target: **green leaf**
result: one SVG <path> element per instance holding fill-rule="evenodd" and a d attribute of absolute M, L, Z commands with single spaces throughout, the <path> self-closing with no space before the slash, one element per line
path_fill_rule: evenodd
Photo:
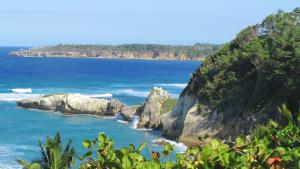
<path fill-rule="evenodd" d="M 29 168 L 30 166 L 31 165 L 24 160 L 15 160 L 25 168 Z"/>
<path fill-rule="evenodd" d="M 100 133 L 98 136 L 99 144 L 100 146 L 104 146 L 107 140 L 108 140 L 108 135 L 107 137 L 104 133 Z"/>
<path fill-rule="evenodd" d="M 92 151 L 89 151 L 85 153 L 82 157 L 82 159 L 85 159 L 86 157 L 91 158 L 92 156 Z"/>
<path fill-rule="evenodd" d="M 139 153 L 143 150 L 147 143 L 145 142 L 144 142 L 138 147 L 137 152 L 139 152 Z"/>
<path fill-rule="evenodd" d="M 129 156 L 124 156 L 122 159 L 122 167 L 125 169 L 132 169 L 131 163 L 128 157 Z"/>
<path fill-rule="evenodd" d="M 164 148 L 163 155 L 166 156 L 173 151 L 173 146 L 170 144 L 168 143 L 164 145 Z"/>
<path fill-rule="evenodd" d="M 88 140 L 84 140 L 82 143 L 85 148 L 93 148 L 94 147 L 94 143 L 92 141 Z"/>
<path fill-rule="evenodd" d="M 236 140 L 236 146 L 238 147 L 242 147 L 246 145 L 246 137 L 247 136 L 241 135 L 237 137 Z"/>
<path fill-rule="evenodd" d="M 283 104 L 281 108 L 278 108 L 280 113 L 289 121 L 293 121 L 293 117 L 292 114 L 288 109 L 286 105 L 287 104 Z"/>
<path fill-rule="evenodd" d="M 277 151 L 282 155 L 284 155 L 286 153 L 286 149 L 283 147 L 277 147 L 276 150 Z"/>
<path fill-rule="evenodd" d="M 174 167 L 174 163 L 173 165 L 172 161 L 167 161 L 165 165 L 165 168 L 168 169 L 172 169 Z"/>
<path fill-rule="evenodd" d="M 31 169 L 42 169 L 42 166 L 38 163 L 34 163 L 28 168 Z"/>
<path fill-rule="evenodd" d="M 217 139 L 213 139 L 211 142 L 212 148 L 213 150 L 217 150 L 218 146 L 220 145 L 220 141 Z"/>
<path fill-rule="evenodd" d="M 277 123 L 271 119 L 269 119 L 269 123 L 272 127 L 277 128 L 279 126 L 278 123 Z"/>
<path fill-rule="evenodd" d="M 135 146 L 133 144 L 129 144 L 129 150 L 130 152 L 134 152 L 135 150 Z"/>

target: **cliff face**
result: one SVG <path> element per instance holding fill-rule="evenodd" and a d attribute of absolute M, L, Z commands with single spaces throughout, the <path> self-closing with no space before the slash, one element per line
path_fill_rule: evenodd
<path fill-rule="evenodd" d="M 27 56 L 42 57 L 67 57 L 82 58 L 80 57 L 95 58 L 116 59 L 135 59 L 156 60 L 202 60 L 206 57 L 204 56 L 198 56 L 194 58 L 191 57 L 186 54 L 181 54 L 171 53 L 167 52 L 161 53 L 155 56 L 153 52 L 135 51 L 118 51 L 104 50 L 97 52 L 93 52 L 83 53 L 79 52 L 57 51 L 52 52 L 48 51 L 40 51 L 36 49 L 31 50 L 20 51 L 16 51 L 9 53 L 13 56 L 23 57 Z"/>
<path fill-rule="evenodd" d="M 161 124 L 161 111 L 163 104 L 166 100 L 170 98 L 170 97 L 167 92 L 162 89 L 163 88 L 158 88 L 154 87 L 152 91 L 150 93 L 145 102 L 142 106 L 137 109 L 137 115 L 139 115 L 140 119 L 139 124 L 138 122 L 138 127 L 143 128 L 151 128 L 156 129 L 160 128 Z"/>
<path fill-rule="evenodd" d="M 132 45 L 106 46 L 100 45 L 62 45 L 42 47 L 33 48 L 25 50 L 17 51 L 12 51 L 9 55 L 24 57 L 24 56 L 43 57 L 81 57 L 100 58 L 123 59 L 136 59 L 159 60 L 202 60 L 208 55 L 218 49 L 221 45 L 200 44 L 192 46 L 179 46 L 157 45 L 150 45 L 134 44 Z"/>
<path fill-rule="evenodd" d="M 162 118 L 163 130 L 163 134 L 168 137 L 189 143 L 197 143 L 197 137 L 207 135 L 224 139 L 229 139 L 234 138 L 240 134 L 249 134 L 256 125 L 266 123 L 270 118 L 275 120 L 280 121 L 280 117 L 276 108 L 286 103 L 289 109 L 297 112 L 300 104 L 300 81 L 299 77 L 300 71 L 300 25 L 299 27 L 300 10 L 297 9 L 290 13 L 279 12 L 278 14 L 269 16 L 260 24 L 246 28 L 232 41 L 227 44 L 217 52 L 209 56 L 198 70 L 193 75 L 188 85 L 182 93 L 176 106 L 172 112 L 167 114 Z"/>

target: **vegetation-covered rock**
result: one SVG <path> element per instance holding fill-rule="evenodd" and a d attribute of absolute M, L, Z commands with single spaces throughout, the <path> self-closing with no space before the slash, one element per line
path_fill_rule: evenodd
<path fill-rule="evenodd" d="M 207 57 L 203 64 L 193 75 L 188 85 L 183 92 L 175 109 L 167 116 L 166 121 L 163 121 L 165 135 L 172 138 L 179 138 L 183 140 L 187 138 L 195 138 L 201 134 L 210 134 L 218 137 L 225 138 L 235 137 L 242 133 L 249 134 L 257 123 L 263 123 L 270 118 L 280 120 L 278 115 L 277 106 L 286 103 L 288 108 L 295 112 L 299 106 L 300 96 L 300 19 L 300 9 L 298 8 L 293 11 L 288 13 L 281 11 L 275 14 L 269 16 L 260 24 L 248 27 L 238 34 L 236 38 L 227 44 L 217 52 Z M 201 110 L 195 107 L 200 104 Z"/>

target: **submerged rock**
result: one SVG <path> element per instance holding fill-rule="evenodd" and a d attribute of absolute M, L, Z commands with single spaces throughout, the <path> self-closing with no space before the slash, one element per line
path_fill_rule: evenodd
<path fill-rule="evenodd" d="M 90 98 L 90 97 L 77 94 L 55 94 L 51 95 L 48 95 L 32 98 L 22 100 L 17 102 L 18 107 L 37 109 L 58 111 L 62 113 L 71 114 L 89 114 L 102 116 L 103 115 L 107 115 L 112 116 L 118 113 L 124 106 L 124 104 L 118 100 L 112 99 L 111 100 L 98 98 Z"/>

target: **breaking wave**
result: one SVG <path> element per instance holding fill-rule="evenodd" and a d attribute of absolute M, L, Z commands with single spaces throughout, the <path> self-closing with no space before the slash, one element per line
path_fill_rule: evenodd
<path fill-rule="evenodd" d="M 174 141 L 162 138 L 158 139 L 152 140 L 152 144 L 154 144 L 155 146 L 156 142 L 166 142 L 172 145 L 174 145 L 174 150 L 178 153 L 182 153 L 186 151 L 187 150 L 187 146 L 182 143 L 178 143 Z"/>
<path fill-rule="evenodd" d="M 157 86 L 170 87 L 178 88 L 183 89 L 188 85 L 184 83 L 171 83 L 169 84 L 156 84 Z"/>
<path fill-rule="evenodd" d="M 0 101 L 18 101 L 24 99 L 35 97 L 41 96 L 41 94 L 34 94 L 18 93 L 0 93 Z"/>
<path fill-rule="evenodd" d="M 131 89 L 122 89 L 124 90 L 119 90 L 115 93 L 120 94 L 121 94 L 129 96 L 142 97 L 146 97 L 148 96 L 150 92 L 148 91 L 139 91 Z"/>
<path fill-rule="evenodd" d="M 15 93 L 32 93 L 32 89 L 30 88 L 16 88 L 12 89 L 9 89 Z"/>

